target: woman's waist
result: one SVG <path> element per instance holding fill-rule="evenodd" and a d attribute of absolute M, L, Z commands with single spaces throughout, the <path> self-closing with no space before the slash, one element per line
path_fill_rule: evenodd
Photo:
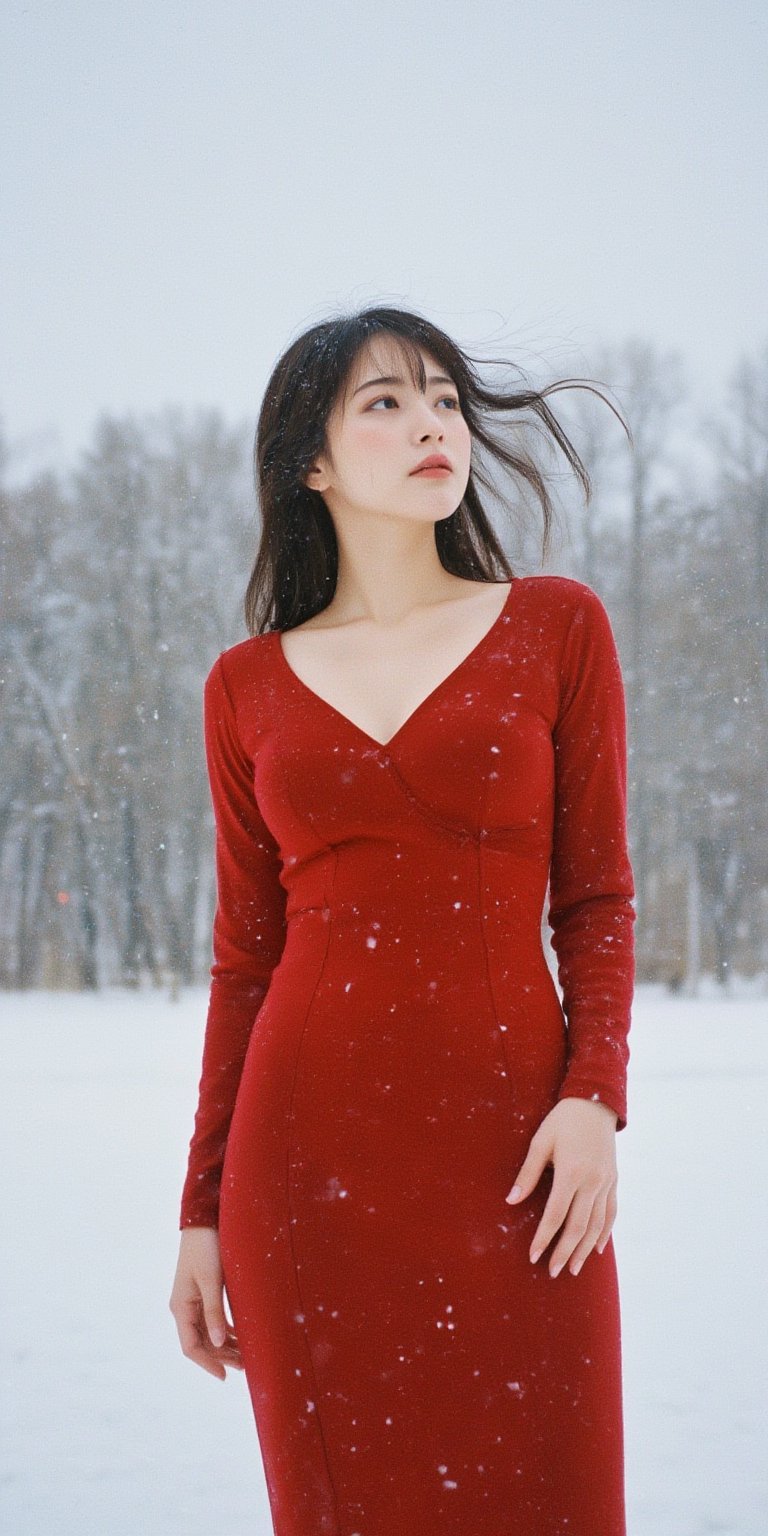
<path fill-rule="evenodd" d="M 287 896 L 285 913 L 288 923 L 302 915 L 316 912 L 323 920 L 349 924 L 378 922 L 391 927 L 406 923 L 409 928 L 454 927 L 481 922 L 508 926 L 511 931 L 539 940 L 548 872 L 547 863 L 508 852 L 502 854 L 471 848 L 413 850 L 398 846 L 360 846 L 335 851 L 332 856 L 293 866 L 286 881 Z"/>
<path fill-rule="evenodd" d="M 409 895 L 383 891 L 357 892 L 354 897 L 343 897 L 333 892 L 319 900 L 294 901 L 287 912 L 285 956 L 300 955 L 318 944 L 344 963 L 353 963 L 356 955 L 401 967 L 410 954 L 420 965 L 482 966 L 485 961 L 513 961 L 517 976 L 545 968 L 541 907 L 537 904 L 506 893 L 500 898 L 483 889 L 443 890 Z"/>

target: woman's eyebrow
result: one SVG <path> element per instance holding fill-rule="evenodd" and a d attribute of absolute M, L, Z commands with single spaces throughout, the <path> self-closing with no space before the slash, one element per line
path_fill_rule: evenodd
<path fill-rule="evenodd" d="M 403 378 L 398 376 L 381 376 L 374 379 L 369 380 L 359 386 L 353 391 L 353 395 L 373 385 L 396 384 L 402 385 L 405 382 Z M 443 383 L 453 385 L 453 380 L 447 376 L 437 375 L 433 375 L 427 379 L 427 383 L 431 385 Z"/>

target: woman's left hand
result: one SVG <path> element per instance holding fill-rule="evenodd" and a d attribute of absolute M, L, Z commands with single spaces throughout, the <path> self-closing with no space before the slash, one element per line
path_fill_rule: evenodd
<path fill-rule="evenodd" d="M 569 1272 L 575 1275 L 594 1246 L 601 1254 L 607 1244 L 617 1211 L 616 1113 L 602 1102 L 568 1096 L 558 1101 L 539 1126 L 530 1141 L 528 1153 L 513 1185 L 521 1193 L 507 1202 L 517 1204 L 533 1191 L 548 1163 L 554 1164 L 553 1184 L 530 1248 L 530 1261 L 535 1262 L 567 1218 L 566 1224 L 548 1267 L 553 1278 L 570 1259 Z"/>

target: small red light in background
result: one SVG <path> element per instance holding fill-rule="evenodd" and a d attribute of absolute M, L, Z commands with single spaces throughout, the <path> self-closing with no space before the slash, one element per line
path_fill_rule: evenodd
<path fill-rule="evenodd" d="M 58 904 L 67 904 L 70 899 L 70 893 L 67 891 L 58 891 L 56 897 Z"/>

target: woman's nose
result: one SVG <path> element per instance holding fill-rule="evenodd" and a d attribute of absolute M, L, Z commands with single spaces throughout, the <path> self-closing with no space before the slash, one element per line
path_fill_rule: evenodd
<path fill-rule="evenodd" d="M 442 436 L 443 430 L 443 425 L 437 410 L 425 404 L 423 408 L 423 414 L 425 418 L 422 430 L 422 436 L 429 432 Z"/>

